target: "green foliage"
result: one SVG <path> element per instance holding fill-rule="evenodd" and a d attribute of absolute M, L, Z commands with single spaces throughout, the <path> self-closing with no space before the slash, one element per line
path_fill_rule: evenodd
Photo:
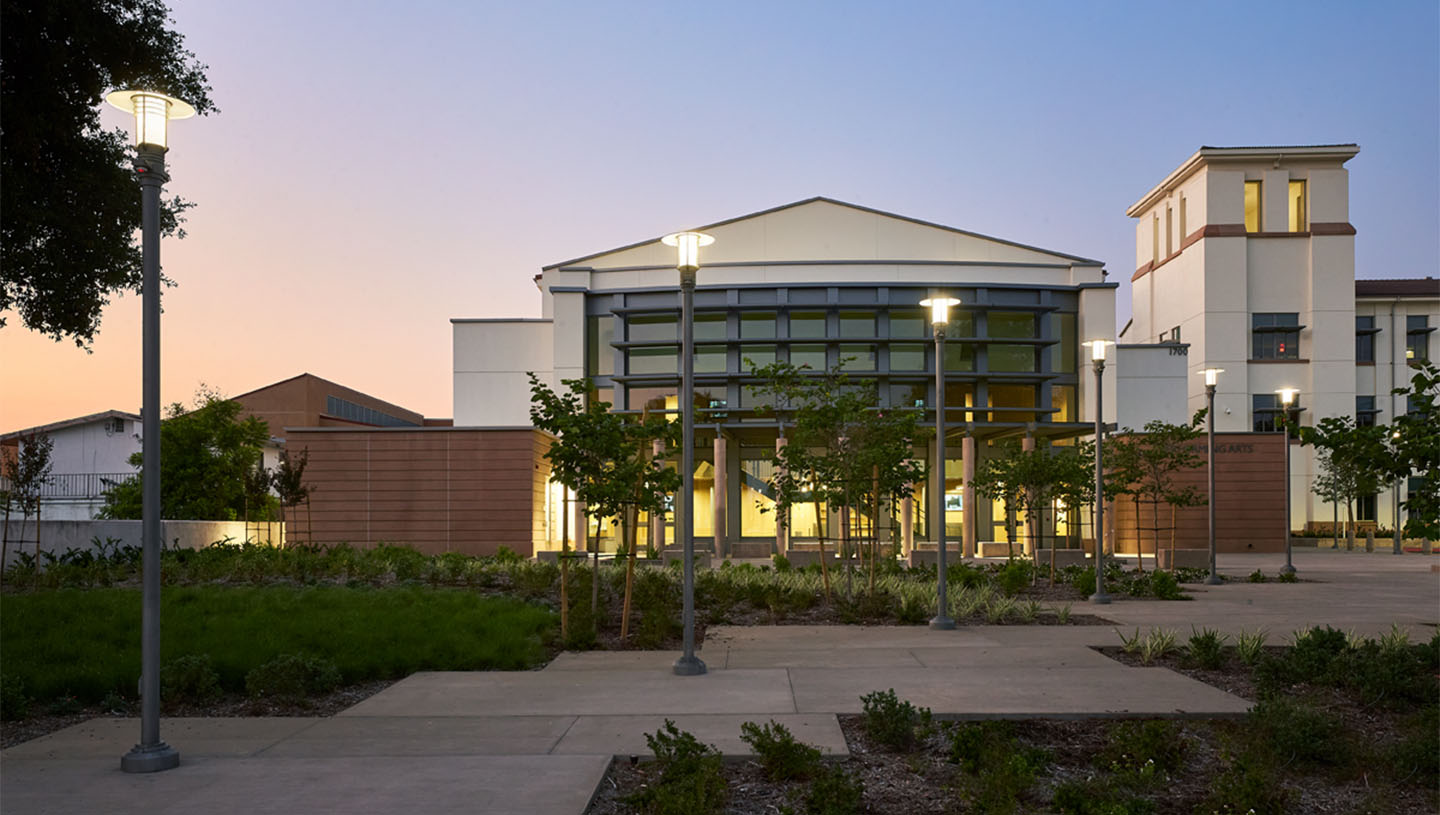
<path fill-rule="evenodd" d="M 1234 756 L 1223 756 L 1228 760 L 1223 770 L 1214 776 L 1206 797 L 1196 812 L 1223 815 L 1285 815 L 1291 795 L 1288 789 L 1281 784 L 1272 762 L 1262 752 L 1246 751 Z"/>
<path fill-rule="evenodd" d="M 1343 723 L 1334 716 L 1295 699 L 1284 697 L 1261 699 L 1247 719 L 1250 726 L 1249 738 L 1257 742 L 1263 750 L 1283 764 L 1294 763 L 1308 767 L 1342 766 L 1352 758 L 1352 750 L 1345 735 Z"/>
<path fill-rule="evenodd" d="M 783 555 L 775 554 L 773 557 L 773 565 L 776 572 L 786 572 L 791 571 L 792 566 L 788 558 Z"/>
<path fill-rule="evenodd" d="M 142 266 L 137 236 L 141 225 L 138 182 L 131 163 L 131 140 L 122 129 L 104 130 L 98 114 L 103 95 L 113 89 L 145 87 L 183 99 L 202 115 L 216 112 L 203 66 L 184 46 L 163 0 L 56 0 L 44 3 L 6 3 L 0 45 L 0 108 L 11 112 L 0 135 L 0 210 L 6 214 L 0 222 L 0 328 L 13 309 L 29 329 L 57 340 L 72 339 L 81 347 L 89 346 L 98 330 L 103 308 L 115 294 L 140 289 Z M 161 234 L 184 236 L 177 217 L 190 204 L 172 198 L 162 202 Z"/>
<path fill-rule="evenodd" d="M 209 654 L 187 654 L 171 660 L 160 668 L 161 699 L 194 703 L 203 703 L 221 695 L 220 677 Z"/>
<path fill-rule="evenodd" d="M 1298 575 L 1294 572 L 1282 572 L 1276 577 L 1278 583 L 1292 584 L 1298 582 Z"/>
<path fill-rule="evenodd" d="M 1033 572 L 1033 567 L 1030 560 L 1012 559 L 998 573 L 997 581 L 1002 591 L 1007 595 L 1014 595 L 1030 584 Z"/>
<path fill-rule="evenodd" d="M 965 723 L 953 726 L 949 732 L 949 759 L 960 766 L 962 773 L 960 788 L 962 793 L 978 811 L 989 813 L 1014 812 L 1040 772 L 1047 766 L 1050 756 L 1043 750 L 1026 746 L 1015 737 L 1012 723 L 1002 721 Z"/>
<path fill-rule="evenodd" d="M 36 515 L 39 509 L 41 491 L 51 472 L 54 441 L 48 434 L 32 433 L 17 439 L 18 448 L 15 455 L 0 456 L 0 474 L 9 482 L 8 487 L 0 496 L 8 509 L 18 510 L 23 516 Z M 1 327 L 4 319 L 0 319 Z"/>
<path fill-rule="evenodd" d="M 1055 811 L 1064 815 L 1149 815 L 1155 811 L 1155 803 L 1126 792 L 1121 785 L 1111 778 L 1090 778 L 1082 780 L 1073 780 L 1061 783 L 1055 788 L 1052 804 Z"/>
<path fill-rule="evenodd" d="M 521 556 L 508 546 L 500 545 L 492 557 L 496 563 L 511 565 L 520 563 L 524 560 Z"/>
<path fill-rule="evenodd" d="M 1192 635 L 1188 642 L 1186 655 L 1188 660 L 1199 667 L 1213 670 L 1218 669 L 1223 665 L 1224 659 L 1223 649 L 1227 636 L 1217 630 L 1206 628 L 1197 632 L 1192 625 Z"/>
<path fill-rule="evenodd" d="M 1251 583 L 1265 583 L 1267 579 L 1262 570 L 1258 568 L 1248 576 L 1247 580 Z"/>
<path fill-rule="evenodd" d="M 177 402 L 168 408 L 168 417 L 161 425 L 162 512 L 166 519 L 231 520 L 242 518 L 247 508 L 245 486 L 247 475 L 259 460 L 270 435 L 265 422 L 253 416 L 241 419 L 242 405 L 202 386 L 190 412 Z M 122 519 L 141 518 L 143 453 L 134 453 L 129 462 L 142 471 L 106 492 L 102 517 Z"/>
<path fill-rule="evenodd" d="M 1200 506 L 1207 502 L 1204 493 L 1192 485 L 1179 482 L 1179 474 L 1205 464 L 1204 444 L 1195 444 L 1206 436 L 1202 424 L 1206 415 L 1203 409 L 1194 415 L 1190 423 L 1183 425 L 1154 420 L 1147 423 L 1142 433 L 1124 435 L 1109 447 L 1110 478 L 1117 483 L 1117 491 L 1136 495 L 1138 502 L 1150 504 L 1153 528 L 1158 542 L 1161 526 L 1159 511 L 1162 504 L 1174 507 Z"/>
<path fill-rule="evenodd" d="M 678 730 L 672 720 L 666 719 L 663 726 L 653 734 L 646 734 L 646 742 L 653 754 L 659 777 L 657 782 L 626 798 L 627 803 L 650 815 L 701 815 L 723 811 L 728 786 L 723 774 L 722 756 L 714 747 L 701 743 L 690 733 Z"/>
<path fill-rule="evenodd" d="M 16 675 L 0 672 L 0 721 L 11 721 L 25 718 L 29 712 L 31 699 L 27 694 L 24 680 Z"/>
<path fill-rule="evenodd" d="M 482 597 L 473 592 L 409 586 L 380 589 L 336 586 L 168 586 L 162 595 L 162 664 L 186 655 L 209 654 L 224 690 L 241 692 L 247 672 L 283 654 L 304 653 L 334 661 L 346 682 L 402 677 L 418 670 L 526 669 L 546 658 L 543 640 L 554 635 L 555 613 L 511 598 Z M 40 701 L 72 693 L 88 705 L 112 692 L 133 695 L 140 658 L 141 591 L 137 588 L 89 589 L 0 594 L 0 639 L 4 644 L 5 672 L 17 678 Z"/>
<path fill-rule="evenodd" d="M 1106 744 L 1096 756 L 1097 767 L 1119 773 L 1126 773 L 1137 777 L 1145 772 L 1147 766 L 1152 767 L 1158 780 L 1180 771 L 1190 743 L 1179 724 L 1170 720 L 1122 721 L 1110 727 Z"/>
<path fill-rule="evenodd" d="M 1182 594 L 1176 577 L 1169 572 L 1157 570 L 1151 572 L 1149 579 L 1151 593 L 1155 598 L 1163 600 L 1177 600 L 1182 599 Z"/>
<path fill-rule="evenodd" d="M 908 752 L 914 750 L 933 730 L 932 716 L 929 708 L 918 708 L 909 702 L 899 700 L 893 689 L 885 691 L 875 691 L 861 697 L 864 729 L 868 737 L 885 748 L 898 752 Z"/>
<path fill-rule="evenodd" d="M 864 811 L 863 797 L 864 793 L 864 786 L 861 780 L 839 766 L 833 766 L 813 780 L 805 796 L 806 815 L 856 815 Z"/>
<path fill-rule="evenodd" d="M 1237 656 L 1247 665 L 1253 666 L 1259 663 L 1264 654 L 1264 647 L 1267 637 L 1267 631 L 1260 629 L 1253 632 L 1247 632 L 1243 629 L 1236 635 L 1236 648 Z"/>
<path fill-rule="evenodd" d="M 303 703 L 308 697 L 326 693 L 341 685 L 341 676 L 338 668 L 332 660 L 300 654 L 284 654 L 247 672 L 245 679 L 246 693 L 252 697 L 294 703 Z"/>
<path fill-rule="evenodd" d="M 763 726 L 748 721 L 741 725 L 741 738 L 755 751 L 769 779 L 773 781 L 782 781 L 809 777 L 819 768 L 821 754 L 818 749 L 798 741 L 786 727 L 772 720 Z"/>
<path fill-rule="evenodd" d="M 1432 703 L 1411 715 L 1405 723 L 1399 739 L 1383 751 L 1385 766 L 1389 767 L 1391 776 L 1400 781 L 1411 781 L 1417 785 L 1433 790 L 1440 784 L 1440 704 Z"/>
<path fill-rule="evenodd" d="M 1148 664 L 1177 650 L 1177 635 L 1175 631 L 1169 629 L 1157 628 L 1151 630 L 1140 644 L 1138 652 L 1142 664 Z"/>
<path fill-rule="evenodd" d="M 1432 359 L 1416 362 L 1409 387 L 1396 388 L 1391 392 L 1404 398 L 1407 408 L 1382 435 L 1388 446 L 1382 453 L 1371 447 L 1370 452 L 1381 457 L 1375 464 L 1390 477 L 1416 477 L 1429 488 L 1409 491 L 1401 505 L 1408 517 L 1403 531 L 1408 537 L 1440 538 L 1440 479 L 1440 368 Z"/>

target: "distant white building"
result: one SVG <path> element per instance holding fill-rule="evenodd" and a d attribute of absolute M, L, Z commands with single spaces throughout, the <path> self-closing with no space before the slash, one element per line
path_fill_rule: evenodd
<path fill-rule="evenodd" d="M 47 434 L 53 442 L 51 474 L 41 493 L 43 518 L 53 520 L 90 520 L 104 503 L 103 493 L 114 484 L 132 477 L 136 471 L 129 461 L 130 456 L 141 451 L 142 422 L 139 414 L 111 410 L 8 433 L 0 437 L 0 456 L 9 457 L 17 455 L 30 436 Z"/>
<path fill-rule="evenodd" d="M 1440 280 L 1355 280 L 1355 228 L 1349 223 L 1347 162 L 1359 152 L 1357 144 L 1340 145 L 1201 148 L 1127 210 L 1137 221 L 1132 323 L 1121 334 L 1121 344 L 1187 344 L 1186 411 L 1191 414 L 1206 404 L 1202 372 L 1205 367 L 1222 367 L 1216 399 L 1216 428 L 1220 431 L 1274 431 L 1280 410 L 1277 388 L 1298 387 L 1302 422 L 1309 425 L 1330 416 L 1353 416 L 1360 422 L 1387 422 L 1406 409 L 1389 390 L 1410 381 L 1409 360 L 1434 357 L 1432 333 L 1440 322 Z M 1331 520 L 1331 510 L 1310 492 L 1315 467 L 1312 448 L 1292 449 L 1292 528 Z M 1388 527 L 1395 523 L 1396 496 L 1388 490 L 1361 502 L 1358 518 Z M 1143 389 L 1124 388 L 1121 397 L 1143 394 Z"/>

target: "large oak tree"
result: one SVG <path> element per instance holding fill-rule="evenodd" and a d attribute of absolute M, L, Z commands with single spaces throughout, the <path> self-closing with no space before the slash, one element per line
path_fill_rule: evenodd
<path fill-rule="evenodd" d="M 162 0 L 0 0 L 0 171 L 0 328 L 14 310 L 28 328 L 58 340 L 69 339 L 86 348 L 98 332 L 102 311 L 114 293 L 140 288 L 142 269 L 138 232 L 141 215 L 139 189 L 131 163 L 131 138 L 124 129 L 102 129 L 99 112 L 104 93 L 117 88 L 142 87 L 185 99 L 201 114 L 216 112 L 204 67 L 184 45 Z M 168 235 L 178 233 L 186 202 L 172 197 L 162 204 L 162 231 Z"/>

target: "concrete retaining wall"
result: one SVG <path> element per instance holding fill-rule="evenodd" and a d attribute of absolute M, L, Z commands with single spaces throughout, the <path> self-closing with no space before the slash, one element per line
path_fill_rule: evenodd
<path fill-rule="evenodd" d="M 142 545 L 142 520 L 42 520 L 39 525 L 38 550 L 58 555 L 70 549 L 92 550 L 96 539 L 103 543 L 109 539 L 118 541 L 123 545 Z M 237 521 L 185 521 L 163 521 L 162 535 L 164 546 L 197 549 L 225 540 L 237 543 L 247 541 L 284 545 L 284 525 L 277 522 L 256 524 Z M 20 552 L 34 555 L 37 551 L 35 521 L 23 522 L 12 517 L 8 525 L 5 567 L 10 567 Z"/>

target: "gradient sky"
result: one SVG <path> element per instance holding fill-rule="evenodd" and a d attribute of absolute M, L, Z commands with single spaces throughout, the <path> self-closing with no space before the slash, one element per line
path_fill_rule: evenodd
<path fill-rule="evenodd" d="M 533 276 L 543 265 L 819 194 L 1105 262 L 1120 288 L 1120 322 L 1128 317 L 1135 226 L 1123 211 L 1200 146 L 1358 142 L 1363 152 L 1348 164 L 1359 277 L 1423 277 L 1440 267 L 1440 14 L 1434 1 L 1362 3 L 876 2 L 728 2 L 724 3 L 187 1 L 173 2 L 177 27 L 208 70 L 221 114 L 174 125 L 168 191 L 195 201 L 186 239 L 165 242 L 162 262 L 178 286 L 165 293 L 163 399 L 187 402 L 201 381 L 233 395 L 307 371 L 433 416 L 451 416 L 451 317 L 539 316 Z M 111 303 L 91 353 L 29 333 L 14 314 L 0 336 L 0 432 L 140 403 L 140 300 L 128 295 Z"/>

